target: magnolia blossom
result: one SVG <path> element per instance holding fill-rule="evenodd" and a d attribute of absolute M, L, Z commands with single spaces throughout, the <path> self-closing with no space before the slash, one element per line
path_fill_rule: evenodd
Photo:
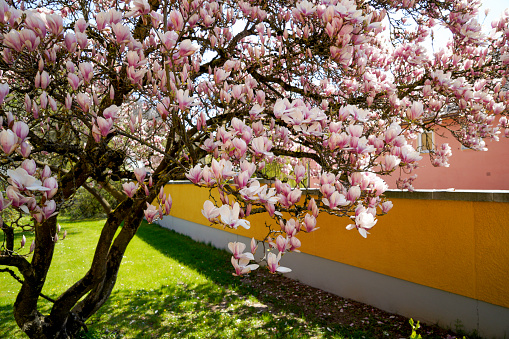
<path fill-rule="evenodd" d="M 0 132 L 0 145 L 3 151 L 8 155 L 9 155 L 17 148 L 18 144 L 18 137 L 12 130 L 8 129 Z"/>
<path fill-rule="evenodd" d="M 204 203 L 202 211 L 201 211 L 205 218 L 211 222 L 218 222 L 218 218 L 220 214 L 220 211 L 211 201 L 207 200 Z"/>
<path fill-rule="evenodd" d="M 124 192 L 127 196 L 131 198 L 133 197 L 138 188 L 138 183 L 130 182 L 128 183 L 121 184 Z"/>
<path fill-rule="evenodd" d="M 239 259 L 236 259 L 232 256 L 231 261 L 231 262 L 236 272 L 232 274 L 235 276 L 241 276 L 249 273 L 253 270 L 257 269 L 260 266 L 257 264 L 249 264 L 250 259 L 243 257 Z"/>
<path fill-rule="evenodd" d="M 346 200 L 346 199 L 344 195 L 339 193 L 340 192 L 335 191 L 335 192 L 331 194 L 329 199 L 325 198 L 322 199 L 322 202 L 327 206 L 332 209 L 336 208 L 339 206 L 345 206 L 351 203 Z"/>
<path fill-rule="evenodd" d="M 28 190 L 46 191 L 50 191 L 52 189 L 47 187 L 42 186 L 42 182 L 34 177 L 28 174 L 26 170 L 22 168 L 17 168 L 16 170 L 12 170 L 8 169 L 7 174 L 10 178 L 11 184 L 21 191 Z"/>
<path fill-rule="evenodd" d="M 281 258 L 281 252 L 276 256 L 274 253 L 270 252 L 266 255 L 267 266 L 270 272 L 274 274 L 274 273 L 278 272 L 283 273 L 288 273 L 292 271 L 290 268 L 279 266 L 279 262 Z"/>
<path fill-rule="evenodd" d="M 4 199 L 3 194 L 4 193 L 0 192 L 0 211 L 1 211 L 5 209 L 11 204 L 11 200 L 9 199 Z"/>
<path fill-rule="evenodd" d="M 317 222 L 315 217 L 306 213 L 302 226 L 307 233 L 315 231 L 319 229 L 319 227 L 316 227 Z"/>
<path fill-rule="evenodd" d="M 152 205 L 147 202 L 147 208 L 144 212 L 145 217 L 148 223 L 152 223 L 153 221 L 158 219 L 159 215 L 159 212 L 156 206 Z"/>
<path fill-rule="evenodd" d="M 364 210 L 362 210 L 356 215 L 355 220 L 355 224 L 349 224 L 346 228 L 349 230 L 356 228 L 357 228 L 360 234 L 365 238 L 366 238 L 369 233 L 367 230 L 371 229 L 377 222 L 378 221 L 374 218 L 373 214 L 369 213 Z"/>
<path fill-rule="evenodd" d="M 246 258 L 250 260 L 254 260 L 254 258 L 253 253 L 243 253 L 244 249 L 245 251 L 246 246 L 244 243 L 236 242 L 229 242 L 228 245 L 229 250 L 233 253 L 233 257 L 236 259 Z"/>
<path fill-rule="evenodd" d="M 147 174 L 147 171 L 145 167 L 142 167 L 134 169 L 134 173 L 137 180 L 140 184 L 144 184 L 143 183 Z"/>
<path fill-rule="evenodd" d="M 228 205 L 223 205 L 219 208 L 219 212 L 221 217 L 221 222 L 225 225 L 232 228 L 236 228 L 240 225 L 246 229 L 250 229 L 250 222 L 244 219 L 239 219 L 240 206 L 236 201 L 232 208 Z"/>

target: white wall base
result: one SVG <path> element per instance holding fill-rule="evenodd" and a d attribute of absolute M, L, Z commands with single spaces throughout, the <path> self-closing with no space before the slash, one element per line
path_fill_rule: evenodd
<path fill-rule="evenodd" d="M 292 272 L 286 275 L 311 286 L 348 298 L 368 304 L 389 312 L 395 313 L 431 324 L 438 324 L 443 327 L 455 330 L 459 325 L 463 331 L 469 332 L 476 331 L 480 335 L 487 338 L 509 338 L 509 308 L 499 306 L 441 290 L 410 282 L 338 262 L 302 253 L 292 253 L 285 256 L 282 265 L 292 268 Z M 245 237 L 170 216 L 166 216 L 163 220 L 157 222 L 162 226 L 188 236 L 197 241 L 209 243 L 218 248 L 226 249 L 229 241 L 240 241 L 249 246 L 250 239 Z"/>

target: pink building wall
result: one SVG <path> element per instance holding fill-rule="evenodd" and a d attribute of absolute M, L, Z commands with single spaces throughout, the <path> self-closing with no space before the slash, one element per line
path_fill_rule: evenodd
<path fill-rule="evenodd" d="M 435 145 L 440 145 L 443 143 L 449 143 L 453 154 L 450 160 L 450 167 L 446 168 L 442 168 L 434 167 L 430 162 L 428 153 L 420 153 L 423 158 L 420 162 L 420 167 L 413 172 L 418 175 L 413 185 L 415 189 L 439 189 L 484 190 L 509 190 L 509 139 L 501 136 L 500 141 L 494 141 L 486 140 L 487 152 L 483 152 L 466 149 L 462 149 L 461 144 L 446 132 L 445 133 L 446 138 L 440 136 L 435 132 L 433 137 Z M 392 189 L 396 188 L 397 173 L 394 173 L 392 177 L 384 177 L 390 188 Z M 409 177 L 406 173 L 402 177 Z"/>

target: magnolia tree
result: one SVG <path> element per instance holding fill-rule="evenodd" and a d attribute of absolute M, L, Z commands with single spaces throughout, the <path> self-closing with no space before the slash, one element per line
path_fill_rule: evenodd
<path fill-rule="evenodd" d="M 346 229 L 356 229 L 364 238 L 375 224 L 377 215 L 387 213 L 393 205 L 382 195 L 387 187 L 380 175 L 410 173 L 422 158 L 412 145 L 415 136 L 438 126 L 472 149 L 484 149 L 484 139 L 497 139 L 500 133 L 509 134 L 506 110 L 509 100 L 506 83 L 509 69 L 509 13 L 492 24 L 492 33 L 484 33 L 477 21 L 478 1 L 382 0 L 265 1 L 145 0 L 88 0 L 73 2 L 42 0 L 37 4 L 0 0 L 0 113 L 2 245 L 0 256 L 0 270 L 15 277 L 22 284 L 14 305 L 15 321 L 30 338 L 64 338 L 73 337 L 110 296 L 124 252 L 144 217 L 150 222 L 169 214 L 173 200 L 161 188 L 170 180 L 187 178 L 195 184 L 216 191 L 218 199 L 204 202 L 202 213 L 210 222 L 233 228 L 261 227 L 246 220 L 249 214 L 266 212 L 275 220 L 266 239 L 271 249 L 262 260 L 271 273 L 290 271 L 278 264 L 283 254 L 300 248 L 299 233 L 316 231 L 320 212 L 352 218 Z M 41 293 L 57 241 L 64 237 L 57 223 L 59 210 L 69 205 L 80 186 L 93 193 L 108 213 L 89 270 L 55 300 Z M 258 267 L 253 256 L 257 243 L 253 240 L 250 251 L 244 252 L 247 244 L 229 243 L 235 275 L 243 275 Z M 443 26 L 452 33 L 452 39 L 438 51 L 427 50 L 435 26 Z M 433 165 L 446 166 L 452 149 L 445 144 L 435 145 L 430 154 Z M 42 314 L 36 305 L 41 296 L 53 302 L 49 314 Z M 114 207 L 96 191 L 99 185 L 118 201 Z M 314 176 L 317 188 L 312 197 L 306 188 Z M 21 231 L 35 233 L 35 240 L 30 246 Z M 412 176 L 400 179 L 403 188 L 411 189 Z M 258 178 L 272 180 L 264 185 Z"/>

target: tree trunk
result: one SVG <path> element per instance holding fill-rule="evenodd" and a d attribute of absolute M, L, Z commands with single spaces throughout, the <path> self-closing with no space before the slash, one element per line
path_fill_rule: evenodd
<path fill-rule="evenodd" d="M 35 229 L 36 241 L 34 253 L 32 260 L 30 273 L 25 273 L 23 284 L 14 304 L 14 317 L 19 327 L 31 338 L 51 338 L 45 335 L 45 331 L 48 327 L 43 316 L 37 311 L 37 302 L 41 293 L 51 263 L 55 245 L 54 240 L 54 236 L 56 233 L 56 215 L 44 222 L 40 225 L 36 225 Z"/>
<path fill-rule="evenodd" d="M 15 316 L 17 324 L 30 338 L 39 339 L 63 339 L 74 338 L 84 326 L 85 321 L 91 316 L 107 301 L 115 285 L 121 263 L 126 249 L 139 227 L 143 218 L 144 198 L 134 202 L 131 198 L 122 202 L 109 216 L 104 226 L 99 239 L 91 267 L 81 280 L 76 283 L 66 291 L 55 301 L 50 314 L 46 317 L 37 311 L 37 302 L 45 280 L 47 269 L 40 272 L 35 268 L 31 277 L 26 277 L 15 303 Z M 52 249 L 47 253 L 35 252 L 32 264 L 36 267 L 43 268 L 45 263 L 50 264 L 54 246 L 53 239 L 45 245 Z M 56 230 L 56 219 L 52 217 L 53 221 L 48 220 L 43 225 L 36 228 L 36 232 L 44 232 L 51 235 L 51 230 Z M 124 222 L 123 227 L 115 238 L 115 233 L 122 222 Z M 37 239 L 48 238 L 50 237 L 37 237 Z"/>

